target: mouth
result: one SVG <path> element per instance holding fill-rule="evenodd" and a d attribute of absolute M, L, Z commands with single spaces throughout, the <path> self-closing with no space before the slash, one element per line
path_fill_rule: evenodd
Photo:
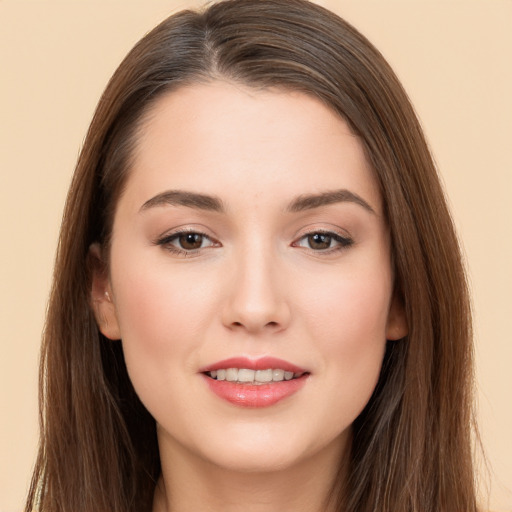
<path fill-rule="evenodd" d="M 205 375 L 214 380 L 221 381 L 226 381 L 238 384 L 253 385 L 261 385 L 293 380 L 308 374 L 308 372 L 302 371 L 297 372 L 287 371 L 281 368 L 271 368 L 259 370 L 255 370 L 247 368 L 220 368 L 220 369 L 204 372 Z"/>
<path fill-rule="evenodd" d="M 244 357 L 239 357 L 221 361 L 200 370 L 210 390 L 218 397 L 236 406 L 255 408 L 271 406 L 297 393 L 307 382 L 310 372 L 281 359 L 270 357 L 265 357 L 254 360 Z"/>

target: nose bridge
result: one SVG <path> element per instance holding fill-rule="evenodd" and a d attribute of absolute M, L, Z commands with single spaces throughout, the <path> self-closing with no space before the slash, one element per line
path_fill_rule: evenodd
<path fill-rule="evenodd" d="M 264 329 L 278 330 L 285 328 L 289 320 L 289 309 L 285 299 L 285 294 L 280 282 L 280 265 L 274 248 L 268 240 L 253 237 L 251 241 L 236 250 L 233 263 L 234 267 L 231 281 L 227 307 L 224 317 L 225 323 L 231 327 L 242 327 L 249 331 L 254 332 Z"/>

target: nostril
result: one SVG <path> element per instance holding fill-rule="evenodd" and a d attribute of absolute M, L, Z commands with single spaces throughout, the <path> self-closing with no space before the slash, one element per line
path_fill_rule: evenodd
<path fill-rule="evenodd" d="M 275 321 L 270 321 L 272 322 L 267 322 L 264 326 L 264 327 L 269 328 L 275 328 L 279 327 L 279 323 Z M 244 323 L 239 321 L 236 321 L 231 324 L 234 327 L 244 327 L 245 324 Z"/>

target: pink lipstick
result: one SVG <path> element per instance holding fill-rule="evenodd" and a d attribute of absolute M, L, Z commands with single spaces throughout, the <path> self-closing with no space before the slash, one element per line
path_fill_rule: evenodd
<path fill-rule="evenodd" d="M 219 397 L 235 405 L 243 407 L 268 407 L 294 394 L 304 386 L 309 375 L 306 370 L 281 359 L 270 357 L 265 357 L 257 359 L 251 359 L 244 357 L 237 357 L 216 362 L 200 370 L 210 390 Z"/>

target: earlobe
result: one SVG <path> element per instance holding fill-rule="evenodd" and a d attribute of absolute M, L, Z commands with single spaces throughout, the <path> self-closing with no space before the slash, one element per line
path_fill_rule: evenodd
<path fill-rule="evenodd" d="M 392 299 L 388 314 L 386 329 L 386 340 L 398 340 L 404 338 L 408 333 L 408 326 L 403 303 L 395 294 Z"/>
<path fill-rule="evenodd" d="M 94 242 L 89 249 L 88 260 L 91 271 L 91 285 L 90 296 L 91 304 L 99 330 L 103 335 L 112 340 L 117 340 L 121 338 L 119 326 L 109 277 L 107 267 L 102 258 L 100 245 Z"/>

